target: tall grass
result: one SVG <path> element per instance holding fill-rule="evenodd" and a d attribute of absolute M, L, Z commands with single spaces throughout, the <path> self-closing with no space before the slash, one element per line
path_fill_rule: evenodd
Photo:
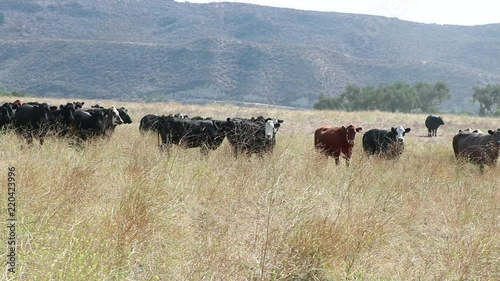
<path fill-rule="evenodd" d="M 222 105 L 192 106 L 173 103 L 161 104 L 122 103 L 107 101 L 86 102 L 127 107 L 132 114 L 134 124 L 119 126 L 111 139 L 92 141 L 82 148 L 68 144 L 66 140 L 49 138 L 44 145 L 28 145 L 11 133 L 0 135 L 0 180 L 6 186 L 7 166 L 15 166 L 17 171 L 18 264 L 16 275 L 3 271 L 3 279 L 34 280 L 495 280 L 500 279 L 500 168 L 487 168 L 482 175 L 476 166 L 455 161 L 450 138 L 460 129 L 468 127 L 487 129 L 500 127 L 498 120 L 465 116 L 444 116 L 446 125 L 439 128 L 437 138 L 428 138 L 423 122 L 426 116 L 379 112 L 327 112 L 268 108 L 244 108 Z M 233 157 L 227 142 L 204 158 L 198 149 L 173 148 L 169 155 L 158 150 L 156 135 L 140 135 L 137 122 L 147 113 L 173 113 L 177 112 L 223 119 L 227 117 L 274 116 L 285 120 L 277 136 L 277 145 L 273 154 L 260 158 Z M 406 138 L 405 150 L 400 160 L 387 160 L 364 156 L 361 145 L 362 132 L 358 134 L 350 167 L 317 156 L 313 146 L 313 130 L 323 124 L 346 125 L 361 125 L 365 131 L 371 128 L 387 128 L 401 124 L 412 129 Z M 7 193 L 1 192 L 0 201 L 7 205 Z M 5 242 L 8 232 L 0 231 L 0 239 Z M 3 250 L 1 258 L 7 259 Z"/>

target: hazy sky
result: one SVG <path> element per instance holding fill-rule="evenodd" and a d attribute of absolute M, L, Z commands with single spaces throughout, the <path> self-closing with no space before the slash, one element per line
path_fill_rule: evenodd
<path fill-rule="evenodd" d="M 215 0 L 190 0 L 186 2 L 198 3 L 221 2 L 232 2 L 249 3 L 268 6 L 292 8 L 305 10 L 326 11 L 379 15 L 390 17 L 395 17 L 404 20 L 426 23 L 473 25 L 493 23 L 500 23 L 500 0 L 390 0 L 241 0 L 233 1 L 229 0 L 223 1 Z M 184 0 L 175 0 L 179 2 L 185 2 Z"/>

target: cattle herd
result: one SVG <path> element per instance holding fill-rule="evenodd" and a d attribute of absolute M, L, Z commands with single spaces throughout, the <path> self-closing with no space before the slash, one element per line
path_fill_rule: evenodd
<path fill-rule="evenodd" d="M 223 120 L 215 120 L 209 117 L 196 116 L 191 118 L 185 114 L 162 115 L 148 114 L 141 118 L 139 128 L 140 133 L 153 132 L 157 134 L 160 149 L 168 151 L 173 144 L 185 148 L 199 147 L 202 155 L 207 155 L 209 151 L 217 149 L 226 137 L 235 156 L 255 154 L 259 156 L 272 152 L 276 144 L 276 134 L 283 120 L 274 118 L 266 118 L 262 116 L 247 118 L 234 117 Z M 117 125 L 133 123 L 126 108 L 104 107 L 97 104 L 89 108 L 83 108 L 85 102 L 75 102 L 53 106 L 46 103 L 32 102 L 24 103 L 17 101 L 4 103 L 0 108 L 0 130 L 4 131 L 12 129 L 29 143 L 36 139 L 42 144 L 46 135 L 51 135 L 76 139 L 81 143 L 96 137 L 111 137 Z M 478 130 L 465 129 L 460 131 L 453 137 L 452 144 L 456 158 L 467 160 L 478 165 L 482 172 L 485 165 L 495 166 L 500 153 L 500 129 L 488 130 L 486 134 Z M 342 153 L 348 166 L 355 142 L 355 135 L 363 129 L 358 126 L 351 125 L 338 127 L 322 126 L 314 132 L 314 145 L 321 155 L 334 158 L 337 166 Z M 404 136 L 412 130 L 399 125 L 388 129 L 370 129 L 362 135 L 362 148 L 368 156 L 374 155 L 392 159 L 397 158 L 404 152 Z M 442 117 L 431 115 L 426 118 L 425 123 L 429 137 L 436 137 L 438 127 L 445 124 Z"/>
<path fill-rule="evenodd" d="M 487 134 L 478 130 L 465 129 L 460 131 L 453 137 L 452 144 L 456 159 L 466 160 L 478 165 L 483 173 L 485 165 L 491 166 L 495 166 L 500 153 L 500 129 L 494 130 L 488 130 Z M 327 157 L 333 157 L 337 166 L 339 163 L 339 158 L 342 153 L 348 166 L 351 157 L 356 133 L 362 131 L 362 127 L 357 127 L 353 125 L 339 127 L 322 126 L 315 131 L 314 138 L 314 144 L 316 148 L 323 155 Z M 364 133 L 362 139 L 362 143 L 363 149 L 368 156 L 372 155 L 376 155 L 388 158 L 398 158 L 404 150 L 404 138 L 405 134 L 410 132 L 411 128 L 405 128 L 401 125 L 388 130 L 382 129 L 371 129 Z M 425 125 L 428 130 L 428 137 L 437 136 L 437 130 L 440 125 L 444 125 L 443 117 L 431 115 L 425 119 Z"/>
<path fill-rule="evenodd" d="M 18 100 L 12 103 L 4 103 L 0 108 L 0 129 L 5 130 L 13 129 L 18 135 L 26 139 L 28 143 L 32 143 L 33 139 L 37 139 L 43 145 L 46 135 L 53 135 L 59 137 L 65 137 L 76 140 L 81 143 L 91 138 L 111 136 L 114 130 L 117 125 L 133 123 L 128 113 L 127 109 L 111 107 L 105 108 L 97 104 L 87 109 L 83 108 L 85 102 L 73 102 L 58 106 L 49 105 L 48 103 L 32 102 L 23 103 Z"/>
<path fill-rule="evenodd" d="M 218 148 L 226 137 L 233 150 L 235 157 L 242 154 L 248 156 L 254 154 L 262 157 L 264 154 L 272 151 L 276 143 L 276 134 L 283 120 L 270 118 L 264 118 L 263 116 L 253 117 L 249 119 L 245 118 L 228 118 L 225 120 L 214 120 L 209 117 L 204 117 L 198 116 L 191 118 L 184 114 L 179 113 L 172 115 L 160 115 L 149 114 L 142 117 L 139 127 L 140 132 L 143 133 L 150 131 L 156 132 L 161 140 L 160 148 L 168 150 L 171 145 L 174 144 L 187 148 L 200 147 L 201 153 L 206 155 L 209 150 L 214 150 Z"/>

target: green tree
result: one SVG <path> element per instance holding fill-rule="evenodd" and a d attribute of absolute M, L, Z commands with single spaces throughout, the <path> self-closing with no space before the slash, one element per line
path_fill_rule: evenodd
<path fill-rule="evenodd" d="M 381 95 L 382 104 L 381 110 L 389 111 L 394 112 L 411 112 L 415 107 L 415 93 L 411 86 L 407 83 L 403 82 L 397 82 L 390 85 L 384 86 L 384 94 Z"/>
<path fill-rule="evenodd" d="M 438 111 L 438 106 L 445 100 L 450 98 L 450 92 L 448 87 L 446 83 L 441 81 L 437 82 L 433 85 L 421 81 L 414 84 L 416 95 L 416 108 L 420 108 L 422 112 L 429 113 Z"/>
<path fill-rule="evenodd" d="M 382 84 L 376 87 L 370 86 L 361 87 L 354 85 L 348 85 L 344 91 L 337 97 L 329 98 L 323 95 L 319 95 L 319 101 L 312 107 L 315 109 L 337 109 L 349 111 L 366 110 L 378 110 L 396 112 L 411 112 L 416 109 L 420 109 L 424 112 L 435 112 L 442 101 L 450 98 L 448 86 L 443 82 L 438 82 L 433 85 L 423 82 L 419 82 L 412 86 L 408 83 L 399 81 L 392 84 Z"/>
<path fill-rule="evenodd" d="M 317 102 L 313 105 L 313 109 L 322 110 L 328 110 L 328 109 L 332 110 L 336 109 L 340 109 L 340 105 L 338 103 L 336 98 L 330 97 L 325 96 L 323 93 L 321 93 L 318 98 L 318 102 Z"/>
<path fill-rule="evenodd" d="M 472 102 L 479 102 L 479 116 L 492 115 L 494 110 L 493 106 L 496 105 L 497 108 L 500 107 L 500 84 L 491 85 L 493 84 L 488 84 L 482 87 L 478 86 L 473 87 L 474 92 L 472 98 Z"/>

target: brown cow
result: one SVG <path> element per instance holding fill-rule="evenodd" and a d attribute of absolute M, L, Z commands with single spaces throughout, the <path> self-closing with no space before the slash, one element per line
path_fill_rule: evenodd
<path fill-rule="evenodd" d="M 462 158 L 480 166 L 480 170 L 483 171 L 485 164 L 489 166 L 494 166 L 496 163 L 500 153 L 500 128 L 495 131 L 489 129 L 487 133 L 480 133 L 461 131 L 453 137 L 452 145 L 456 158 Z"/>
<path fill-rule="evenodd" d="M 326 157 L 330 156 L 335 159 L 335 164 L 338 165 L 339 163 L 339 157 L 342 152 L 346 161 L 347 166 L 349 166 L 349 161 L 351 157 L 352 153 L 352 149 L 355 143 L 355 138 L 356 132 L 362 131 L 362 127 L 357 127 L 350 125 L 346 127 L 345 126 L 339 127 L 322 126 L 315 131 L 314 140 L 315 148 L 322 151 L 320 152 L 326 156 Z"/>

